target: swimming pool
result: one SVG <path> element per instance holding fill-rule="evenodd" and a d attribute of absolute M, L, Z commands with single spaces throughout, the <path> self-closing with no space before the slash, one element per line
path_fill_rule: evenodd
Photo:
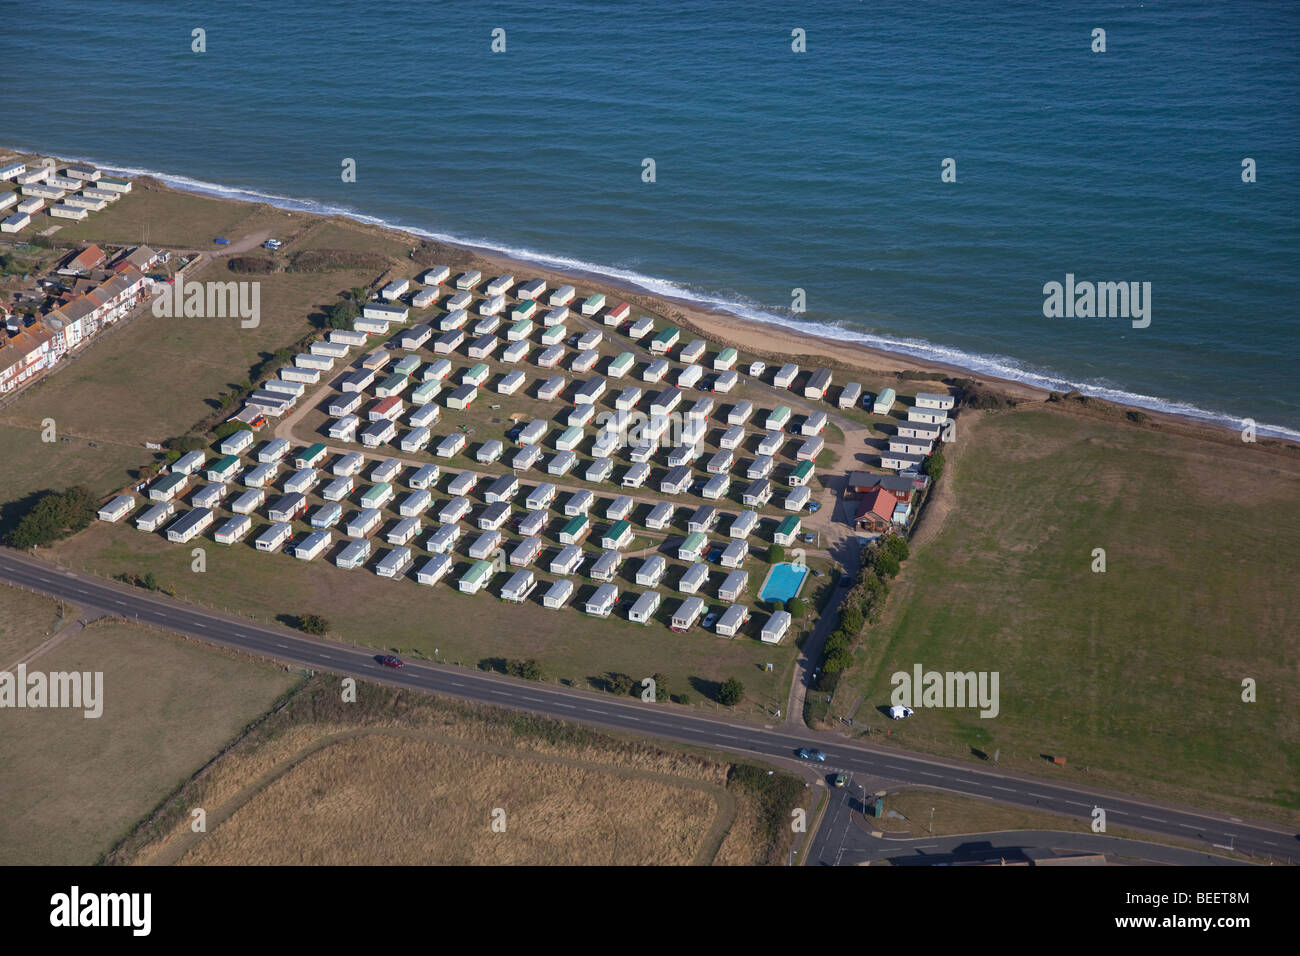
<path fill-rule="evenodd" d="M 787 601 L 797 595 L 807 575 L 808 570 L 807 566 L 784 562 L 774 565 L 765 580 L 760 591 L 760 599 L 766 601 Z"/>

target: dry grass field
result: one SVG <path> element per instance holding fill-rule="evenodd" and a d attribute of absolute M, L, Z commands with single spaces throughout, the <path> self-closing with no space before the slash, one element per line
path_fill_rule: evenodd
<path fill-rule="evenodd" d="M 62 605 L 46 597 L 13 587 L 0 586 L 0 669 L 4 669 L 51 637 L 64 621 L 75 619 L 78 609 L 72 605 Z"/>
<path fill-rule="evenodd" d="M 786 819 L 803 784 L 781 773 L 772 779 L 786 802 L 770 800 L 735 779 L 731 765 L 713 755 L 617 737 L 557 721 L 361 684 L 354 704 L 342 702 L 338 679 L 317 677 L 197 775 L 112 852 L 109 863 L 184 864 L 458 864 L 661 865 L 770 863 L 782 859 L 791 838 L 788 827 L 775 826 L 778 816 Z M 188 823 L 196 806 L 207 813 L 206 832 L 195 834 Z"/>

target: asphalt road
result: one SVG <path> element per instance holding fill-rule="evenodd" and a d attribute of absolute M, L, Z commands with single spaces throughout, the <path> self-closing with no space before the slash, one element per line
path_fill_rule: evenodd
<path fill-rule="evenodd" d="M 198 608 L 148 592 L 66 570 L 7 549 L 0 549 L 0 579 L 38 592 L 222 646 L 316 670 L 617 729 L 641 736 L 653 736 L 788 760 L 799 747 L 813 745 L 827 753 L 827 762 L 816 766 L 827 773 L 842 771 L 872 778 L 948 790 L 1089 820 L 1093 807 L 1104 807 L 1110 823 L 1300 863 L 1300 842 L 1295 834 L 1228 817 L 1207 815 L 1112 794 L 1089 791 L 1036 778 L 1022 777 L 845 741 L 832 734 L 740 723 L 679 708 L 506 678 L 461 667 L 410 662 L 399 671 L 378 664 L 375 648 L 357 647 Z"/>

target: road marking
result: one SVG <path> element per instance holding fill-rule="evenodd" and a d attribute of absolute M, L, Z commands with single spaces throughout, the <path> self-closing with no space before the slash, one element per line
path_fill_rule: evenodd
<path fill-rule="evenodd" d="M 1026 794 L 1037 799 L 1052 799 L 1043 795 L 1031 793 Z"/>
<path fill-rule="evenodd" d="M 1199 830 L 1201 827 L 1191 825 L 1183 824 L 1179 824 L 1180 827 L 1185 828 L 1192 830 Z"/>
<path fill-rule="evenodd" d="M 1150 820 L 1148 821 L 1165 823 L 1168 822 L 1160 818 L 1154 818 L 1147 816 L 1142 816 L 1141 819 Z"/>
<path fill-rule="evenodd" d="M 918 771 L 918 774 L 921 775 L 933 777 L 941 779 L 941 775 L 936 774 L 922 771 Z"/>
<path fill-rule="evenodd" d="M 1015 793 L 1017 791 L 1011 788 L 1004 787 L 996 785 L 991 785 L 993 789 L 1002 790 L 1002 791 Z"/>

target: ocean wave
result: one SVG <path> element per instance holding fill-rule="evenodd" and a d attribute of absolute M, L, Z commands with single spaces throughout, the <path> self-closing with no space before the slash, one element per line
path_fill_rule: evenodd
<path fill-rule="evenodd" d="M 403 231 L 430 240 L 475 249 L 556 269 L 622 283 L 655 295 L 725 312 L 743 320 L 892 352 L 925 361 L 940 363 L 1053 391 L 1077 391 L 1096 398 L 1238 430 L 1244 428 L 1247 419 L 1224 411 L 1209 410 L 1186 402 L 1126 390 L 1103 381 L 1075 381 L 1053 370 L 1031 367 L 1007 356 L 973 353 L 919 339 L 892 337 L 825 322 L 812 322 L 737 296 L 725 297 L 631 270 L 476 237 L 439 232 L 414 224 L 375 217 L 349 207 L 268 192 L 254 187 L 225 185 L 158 170 L 119 165 L 90 156 L 60 156 L 69 161 L 91 163 L 106 171 L 129 176 L 150 176 L 173 188 L 221 198 L 262 202 L 293 211 L 342 216 L 364 224 Z M 1256 422 L 1257 435 L 1300 441 L 1300 430 Z M 46 155 L 42 150 L 19 146 L 10 148 L 19 153 Z"/>

